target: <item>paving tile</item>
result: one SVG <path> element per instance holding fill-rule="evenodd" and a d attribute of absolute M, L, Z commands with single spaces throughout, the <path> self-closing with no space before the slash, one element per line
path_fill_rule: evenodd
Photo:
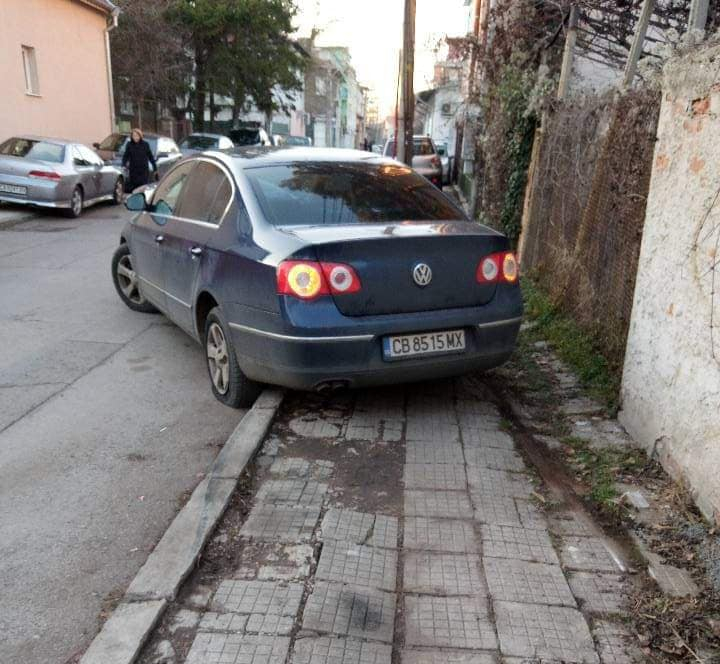
<path fill-rule="evenodd" d="M 471 490 L 482 493 L 489 493 L 493 495 L 514 497 L 524 499 L 529 498 L 534 490 L 534 486 L 529 476 L 517 473 L 512 473 L 502 470 L 496 470 L 475 466 L 468 466 L 467 470 L 468 484 Z"/>
<path fill-rule="evenodd" d="M 290 645 L 290 637 L 247 635 L 233 635 L 205 633 L 201 632 L 196 636 L 186 660 L 186 664 L 284 664 L 287 657 Z"/>
<path fill-rule="evenodd" d="M 329 541 L 323 546 L 315 578 L 322 580 L 353 585 L 360 587 L 368 587 L 394 591 L 396 586 L 397 551 L 353 544 L 346 542 Z"/>
<path fill-rule="evenodd" d="M 380 514 L 364 513 L 346 509 L 338 509 L 332 508 L 327 511 L 321 523 L 321 539 L 325 541 L 334 540 L 387 548 L 397 548 L 398 536 L 398 518 Z"/>
<path fill-rule="evenodd" d="M 531 658 L 531 662 L 539 660 L 543 662 L 550 660 L 573 663 L 599 663 L 590 631 L 581 613 L 575 609 L 564 607 L 502 602 L 494 602 L 494 607 L 502 655 Z"/>
<path fill-rule="evenodd" d="M 511 496 L 495 495 L 491 493 L 483 493 L 471 491 L 470 495 L 474 508 L 474 519 L 482 523 L 521 526 L 520 520 L 515 500 Z"/>
<path fill-rule="evenodd" d="M 622 624 L 599 620 L 594 623 L 592 632 L 602 664 L 633 664 L 642 661 L 640 654 L 632 645 L 631 635 Z"/>
<path fill-rule="evenodd" d="M 469 595 L 478 594 L 487 595 L 487 587 L 480 571 L 480 556 L 475 554 L 456 554 L 432 552 L 409 552 L 404 553 L 404 567 L 403 588 L 404 592 L 444 595 Z"/>
<path fill-rule="evenodd" d="M 341 418 L 331 417 L 321 417 L 314 415 L 306 415 L 294 419 L 289 422 L 289 428 L 297 435 L 303 437 L 316 439 L 329 438 L 337 438 L 341 437 L 343 426 L 343 422 Z"/>
<path fill-rule="evenodd" d="M 405 490 L 404 495 L 404 515 L 417 516 L 457 518 L 470 518 L 473 512 L 467 493 L 450 491 L 435 491 Z"/>
<path fill-rule="evenodd" d="M 560 554 L 564 566 L 569 569 L 585 571 L 595 571 L 620 572 L 619 567 L 600 538 L 571 536 L 563 539 Z"/>
<path fill-rule="evenodd" d="M 463 398 L 462 396 L 456 400 L 456 409 L 459 418 L 465 415 L 476 415 L 490 418 L 499 419 L 500 415 L 498 408 L 492 403 L 475 398 Z"/>
<path fill-rule="evenodd" d="M 280 475 L 289 478 L 309 478 L 311 471 L 311 462 L 305 459 L 296 457 L 281 457 L 276 459 L 270 467 L 270 473 L 274 475 Z"/>
<path fill-rule="evenodd" d="M 656 581 L 665 594 L 675 597 L 696 596 L 701 592 L 699 588 L 688 571 L 665 563 L 662 557 L 649 551 L 643 545 L 641 552 L 648 562 L 648 572 L 652 578 Z"/>
<path fill-rule="evenodd" d="M 239 551 L 239 564 L 232 576 L 237 579 L 284 580 L 289 581 L 293 580 L 304 579 L 309 575 L 311 562 L 314 556 L 314 548 L 308 544 L 285 544 L 274 542 L 244 542 Z"/>
<path fill-rule="evenodd" d="M 521 456 L 513 450 L 491 447 L 479 447 L 467 446 L 465 449 L 465 455 L 468 466 L 477 466 L 497 470 L 503 470 L 511 472 L 523 472 L 527 470 L 526 466 Z"/>
<path fill-rule="evenodd" d="M 496 659 L 493 654 L 466 650 L 458 650 L 438 649 L 428 650 L 406 649 L 401 652 L 400 658 L 401 664 L 496 664 Z"/>
<path fill-rule="evenodd" d="M 562 605 L 575 607 L 576 603 L 560 566 L 517 560 L 512 560 L 484 557 L 483 562 L 490 595 L 495 600 L 550 605 Z"/>
<path fill-rule="evenodd" d="M 202 615 L 198 629 L 202 632 L 225 632 L 244 633 L 248 619 L 248 615 L 241 615 L 233 613 L 219 613 L 212 611 L 208 611 Z"/>
<path fill-rule="evenodd" d="M 580 607 L 591 613 L 626 614 L 629 600 L 628 590 L 622 576 L 607 573 L 589 572 L 571 572 L 568 576 L 568 581 L 573 593 L 580 602 Z"/>
<path fill-rule="evenodd" d="M 543 510 L 541 509 L 532 501 L 517 499 L 515 501 L 521 525 L 525 528 L 531 529 L 548 530 L 548 520 Z"/>
<path fill-rule="evenodd" d="M 494 524 L 482 524 L 481 529 L 483 555 L 487 557 L 517 559 L 559 565 L 558 558 L 547 531 L 521 528 L 513 526 Z"/>
<path fill-rule="evenodd" d="M 454 423 L 439 421 L 436 418 L 415 416 L 408 415 L 405 433 L 406 441 L 424 441 L 439 444 L 458 443 L 460 439 L 459 432 L 459 426 Z"/>
<path fill-rule="evenodd" d="M 478 552 L 478 543 L 472 523 L 468 521 L 464 521 L 432 518 L 407 516 L 404 525 L 404 548 L 410 550 L 421 550 L 472 553 Z"/>
<path fill-rule="evenodd" d="M 285 505 L 258 504 L 253 507 L 240 531 L 241 536 L 262 541 L 278 541 L 292 543 L 302 543 L 310 540 L 320 515 L 320 505 L 311 508 L 293 507 Z"/>
<path fill-rule="evenodd" d="M 255 498 L 255 504 L 267 503 L 286 504 L 296 506 L 322 506 L 329 485 L 312 480 L 298 479 L 271 479 L 264 482 L 260 487 Z"/>
<path fill-rule="evenodd" d="M 493 649 L 497 647 L 497 640 L 485 600 L 477 597 L 439 597 L 424 595 L 405 595 L 405 642 L 409 646 L 449 647 L 475 649 Z"/>
<path fill-rule="evenodd" d="M 462 424 L 461 429 L 462 439 L 466 449 L 477 447 L 485 447 L 502 449 L 512 451 L 516 448 L 513 438 L 507 433 L 499 430 L 493 427 L 477 427 L 469 426 Z"/>
<path fill-rule="evenodd" d="M 464 491 L 467 487 L 467 482 L 464 465 L 458 464 L 412 463 L 404 465 L 403 482 L 406 489 L 427 489 Z"/>
<path fill-rule="evenodd" d="M 593 530 L 575 515 L 571 513 L 562 512 L 553 514 L 549 518 L 549 530 L 559 536 L 584 536 L 589 537 L 595 534 Z"/>
<path fill-rule="evenodd" d="M 392 647 L 386 644 L 374 642 L 364 642 L 349 638 L 327 637 L 306 637 L 297 639 L 289 664 L 391 664 Z"/>
<path fill-rule="evenodd" d="M 462 446 L 456 442 L 445 442 L 447 443 L 408 440 L 406 443 L 406 463 L 455 464 L 464 464 L 465 461 Z"/>
<path fill-rule="evenodd" d="M 220 585 L 211 603 L 211 609 L 223 613 L 234 613 L 248 615 L 248 620 L 245 626 L 246 631 L 252 633 L 277 634 L 289 634 L 292 629 L 295 618 L 299 610 L 304 584 L 264 581 L 224 580 Z"/>
<path fill-rule="evenodd" d="M 303 615 L 303 629 L 343 636 L 351 636 L 392 643 L 394 624 L 396 597 L 394 593 L 365 588 L 357 588 L 321 581 L 317 581 L 312 592 L 308 598 Z"/>
<path fill-rule="evenodd" d="M 458 412 L 458 419 L 463 430 L 468 429 L 473 429 L 489 431 L 494 431 L 498 430 L 502 419 L 498 415 L 466 412 Z"/>

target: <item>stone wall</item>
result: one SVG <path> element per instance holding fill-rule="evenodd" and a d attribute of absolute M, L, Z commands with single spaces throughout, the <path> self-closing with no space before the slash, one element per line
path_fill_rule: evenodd
<path fill-rule="evenodd" d="M 715 269 L 720 247 L 720 47 L 708 47 L 670 62 L 665 69 L 661 111 L 625 361 L 620 420 L 634 438 L 655 453 L 675 479 L 686 482 L 703 513 L 709 518 L 720 519 L 720 266 Z"/>

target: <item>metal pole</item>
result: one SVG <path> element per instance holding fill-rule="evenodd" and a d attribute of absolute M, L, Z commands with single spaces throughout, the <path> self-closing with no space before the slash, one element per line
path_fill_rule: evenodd
<path fill-rule="evenodd" d="M 579 9 L 577 5 L 572 5 L 570 11 L 568 26 L 564 49 L 560 78 L 558 87 L 557 96 L 557 100 L 563 100 L 567 97 L 572 71 L 574 52 L 577 39 L 577 29 L 579 17 Z"/>
<path fill-rule="evenodd" d="M 653 12 L 655 0 L 644 0 L 639 20 L 635 32 L 632 45 L 629 53 L 622 84 L 623 88 L 628 88 L 633 82 L 637 67 L 637 64 L 642 52 L 649 22 Z"/>
<path fill-rule="evenodd" d="M 490 6 L 487 1 L 475 0 L 473 8 L 473 31 L 474 39 L 472 47 L 468 86 L 468 104 L 474 103 L 480 29 L 483 22 L 483 9 Z M 476 144 L 473 155 L 471 181 L 468 204 L 470 219 L 475 220 L 477 213 L 478 189 L 478 171 L 477 167 L 478 157 L 478 150 Z M 464 132 L 464 142 L 468 141 L 467 129 L 478 130 L 477 119 L 473 123 L 468 122 L 468 114 L 466 109 Z M 484 34 L 487 34 L 487 19 L 485 19 Z"/>
<path fill-rule="evenodd" d="M 688 27 L 686 38 L 686 43 L 692 43 L 695 41 L 693 32 L 700 31 L 704 33 L 706 26 L 708 16 L 709 4 L 709 0 L 692 0 L 692 2 L 689 14 Z"/>
<path fill-rule="evenodd" d="M 405 0 L 404 24 L 403 35 L 402 102 L 403 113 L 402 122 L 402 142 L 399 135 L 397 140 L 398 152 L 398 159 L 409 165 L 412 163 L 413 141 L 414 109 L 415 100 L 413 83 L 414 71 L 415 29 L 416 0 Z"/>

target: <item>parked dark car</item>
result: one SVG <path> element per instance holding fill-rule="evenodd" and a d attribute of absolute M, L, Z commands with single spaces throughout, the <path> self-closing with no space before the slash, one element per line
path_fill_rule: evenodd
<path fill-rule="evenodd" d="M 168 171 L 183 155 L 175 141 L 169 137 L 144 132 L 144 138 L 149 144 L 158 167 L 158 177 L 163 177 Z M 124 178 L 128 179 L 125 170 L 122 165 L 122 159 L 126 144 L 130 137 L 129 133 L 114 133 L 105 138 L 102 142 L 93 144 L 97 152 L 107 163 L 123 170 Z"/>
<path fill-rule="evenodd" d="M 122 200 L 124 185 L 120 170 L 104 163 L 92 149 L 82 144 L 64 140 L 34 136 L 20 136 L 11 138 L 0 144 L 0 200 L 24 205 L 62 209 L 67 216 L 78 217 L 86 207 L 102 201 L 112 201 L 117 204 Z"/>
<path fill-rule="evenodd" d="M 441 160 L 434 143 L 431 138 L 427 136 L 415 135 L 413 138 L 413 148 L 412 167 L 419 173 L 428 179 L 440 189 L 443 185 L 443 172 Z M 384 156 L 396 158 L 397 153 L 396 141 L 393 137 L 386 142 L 383 152 Z"/>
<path fill-rule="evenodd" d="M 130 308 L 143 312 L 158 309 L 204 345 L 214 395 L 224 403 L 235 407 L 251 402 L 261 382 L 319 391 L 345 386 L 353 387 L 428 379 L 498 366 L 511 355 L 523 313 L 517 266 L 506 236 L 470 220 L 436 187 L 404 165 L 366 152 L 298 147 L 210 152 L 182 161 L 158 184 L 149 203 L 141 193 L 128 197 L 127 207 L 140 213 L 124 228 L 112 262 L 112 276 L 119 295 Z"/>
<path fill-rule="evenodd" d="M 247 126 L 233 129 L 228 132 L 228 138 L 233 141 L 234 145 L 240 147 L 273 146 L 273 140 L 262 127 Z"/>

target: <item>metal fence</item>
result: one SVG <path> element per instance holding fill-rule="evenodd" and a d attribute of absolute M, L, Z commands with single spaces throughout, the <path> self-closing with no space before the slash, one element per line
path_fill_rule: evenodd
<path fill-rule="evenodd" d="M 631 311 L 660 104 L 660 92 L 637 89 L 620 96 L 591 97 L 557 106 L 548 113 L 542 132 L 535 137 L 540 142 L 532 172 L 522 243 L 523 270 L 534 276 L 556 304 L 596 338 L 602 351 L 616 368 L 622 365 Z"/>

